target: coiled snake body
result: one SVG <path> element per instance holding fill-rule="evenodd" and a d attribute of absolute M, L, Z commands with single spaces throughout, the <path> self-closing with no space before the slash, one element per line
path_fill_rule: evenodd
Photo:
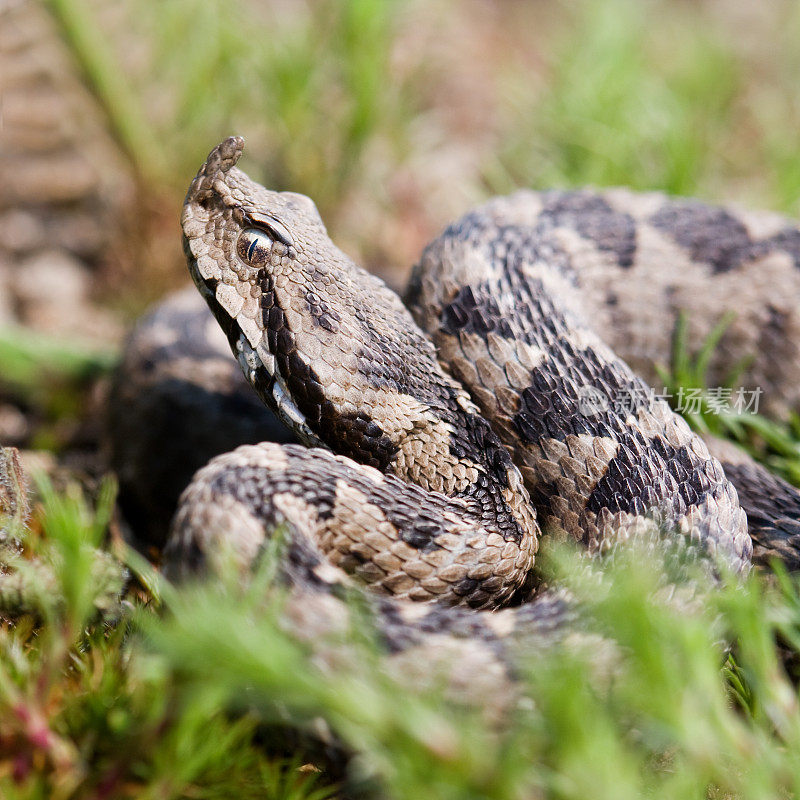
<path fill-rule="evenodd" d="M 489 202 L 452 225 L 426 249 L 411 279 L 405 305 L 382 282 L 358 267 L 331 242 L 312 202 L 299 194 L 268 192 L 236 167 L 244 142 L 236 136 L 213 149 L 188 191 L 183 216 L 184 245 L 193 279 L 224 331 L 243 372 L 260 397 L 311 447 L 256 443 L 219 456 L 199 471 L 181 499 L 165 554 L 172 572 L 194 568 L 225 546 L 247 565 L 255 558 L 272 530 L 281 525 L 291 533 L 285 569 L 297 601 L 294 609 L 327 606 L 306 616 L 305 623 L 324 628 L 330 621 L 330 585 L 355 575 L 379 591 L 375 610 L 389 648 L 404 651 L 437 636 L 495 653 L 512 629 L 556 626 L 568 612 L 558 592 L 546 592 L 520 607 L 486 615 L 442 606 L 496 609 L 527 584 L 541 532 L 575 539 L 597 553 L 624 541 L 653 535 L 680 540 L 740 573 L 751 563 L 753 537 L 761 556 L 778 553 L 794 559 L 793 489 L 750 464 L 736 475 L 755 470 L 761 514 L 751 530 L 722 464 L 622 358 L 641 368 L 667 357 L 676 313 L 685 309 L 696 337 L 711 329 L 735 295 L 738 315 L 719 347 L 717 372 L 730 354 L 755 356 L 745 380 L 763 389 L 765 408 L 779 414 L 799 405 L 800 231 L 781 217 L 736 212 L 629 191 L 521 193 Z M 770 505 L 780 494 L 782 521 L 770 518 Z M 410 602 L 440 600 L 430 607 Z"/>

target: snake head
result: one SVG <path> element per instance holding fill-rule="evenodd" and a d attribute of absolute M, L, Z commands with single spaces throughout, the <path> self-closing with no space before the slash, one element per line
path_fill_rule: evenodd
<path fill-rule="evenodd" d="M 416 327 L 397 296 L 378 279 L 357 266 L 331 242 L 313 201 L 299 194 L 266 190 L 235 166 L 244 148 L 242 137 L 230 137 L 213 149 L 189 188 L 182 215 L 184 246 L 192 278 L 222 327 L 247 378 L 262 399 L 308 444 L 323 445 L 383 469 L 397 451 L 398 443 L 417 423 L 406 415 L 393 413 L 391 431 L 378 418 L 387 415 L 386 393 L 403 394 L 414 381 L 424 382 L 438 369 L 433 348 Z"/>

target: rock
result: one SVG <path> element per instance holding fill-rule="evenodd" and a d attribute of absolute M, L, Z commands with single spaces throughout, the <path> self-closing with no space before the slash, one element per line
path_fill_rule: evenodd
<path fill-rule="evenodd" d="M 92 303 L 90 297 L 92 282 L 90 273 L 80 261 L 64 250 L 48 250 L 36 254 L 16 265 L 11 274 L 11 288 L 16 299 L 21 323 L 41 332 L 61 338 L 85 339 L 106 344 L 115 343 L 121 338 L 121 327 L 112 314 Z"/>
<path fill-rule="evenodd" d="M 0 327 L 13 324 L 16 320 L 12 303 L 11 292 L 10 269 L 8 263 L 4 260 L 0 253 Z"/>
<path fill-rule="evenodd" d="M 0 214 L 0 248 L 14 254 L 23 254 L 40 248 L 46 240 L 47 233 L 45 227 L 35 214 L 18 209 L 11 209 Z"/>
<path fill-rule="evenodd" d="M 30 433 L 30 423 L 21 410 L 10 404 L 0 403 L 0 442 L 4 442 L 8 444 L 21 445 Z"/>

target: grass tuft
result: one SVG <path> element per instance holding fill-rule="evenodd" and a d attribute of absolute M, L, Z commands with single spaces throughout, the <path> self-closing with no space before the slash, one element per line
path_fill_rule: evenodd
<path fill-rule="evenodd" d="M 326 644 L 297 639 L 282 621 L 283 592 L 266 589 L 260 573 L 246 586 L 233 576 L 216 582 L 166 588 L 167 613 L 155 614 L 133 594 L 128 597 L 138 608 L 128 622 L 109 629 L 92 613 L 87 599 L 97 591 L 89 572 L 80 565 L 104 523 L 104 504 L 92 515 L 76 497 L 48 497 L 48 539 L 65 558 L 55 571 L 74 591 L 65 593 L 65 609 L 41 627 L 29 616 L 0 629 L 0 791 L 8 798 L 95 797 L 107 786 L 112 797 L 261 797 L 322 798 L 339 795 L 519 798 L 533 794 L 562 798 L 726 796 L 757 797 L 789 796 L 800 787 L 800 712 L 796 690 L 782 667 L 787 655 L 800 652 L 800 584 L 786 574 L 769 586 L 759 576 L 674 593 L 664 592 L 665 565 L 651 552 L 622 551 L 600 571 L 572 551 L 550 550 L 547 577 L 566 584 L 579 599 L 582 624 L 568 640 L 518 651 L 518 683 L 521 698 L 497 725 L 480 710 L 445 699 L 436 687 L 386 673 L 374 637 L 364 634 L 364 609 L 352 608 L 354 633 Z M 735 643 L 726 661 L 724 642 Z"/>

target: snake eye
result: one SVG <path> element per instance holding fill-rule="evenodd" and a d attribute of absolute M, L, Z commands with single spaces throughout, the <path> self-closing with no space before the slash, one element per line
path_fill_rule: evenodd
<path fill-rule="evenodd" d="M 237 242 L 237 252 L 241 259 L 252 266 L 256 266 L 269 261 L 272 245 L 274 240 L 265 231 L 255 228 L 245 228 L 239 235 Z"/>

